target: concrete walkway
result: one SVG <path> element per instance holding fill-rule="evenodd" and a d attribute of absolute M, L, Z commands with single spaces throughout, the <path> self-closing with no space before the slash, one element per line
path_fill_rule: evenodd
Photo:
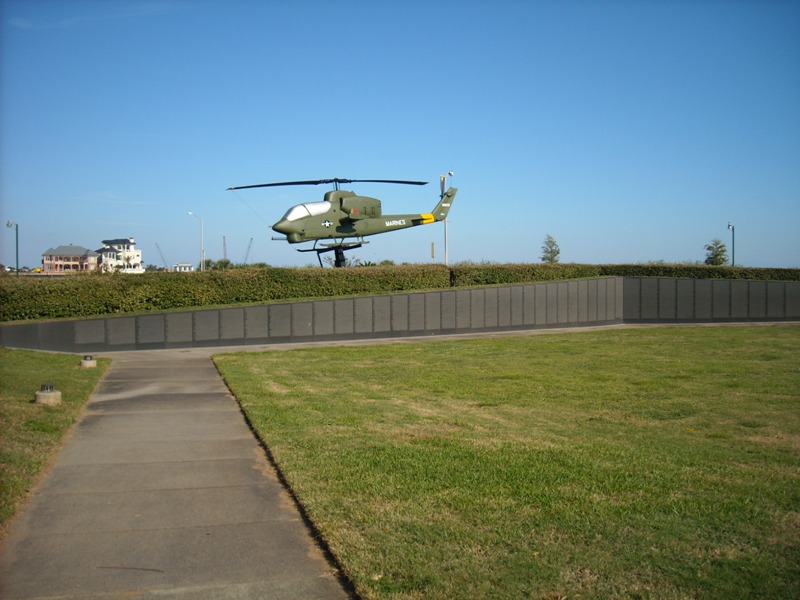
<path fill-rule="evenodd" d="M 205 351 L 173 351 L 114 353 L 112 364 L 34 496 L 14 522 L 0 554 L 0 598 L 6 600 L 27 599 L 148 598 L 215 599 L 343 599 L 348 597 L 267 460 Z"/>

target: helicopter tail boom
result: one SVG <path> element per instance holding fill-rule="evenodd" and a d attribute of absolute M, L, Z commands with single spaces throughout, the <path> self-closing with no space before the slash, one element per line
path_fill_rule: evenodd
<path fill-rule="evenodd" d="M 431 221 L 425 221 L 425 223 L 436 222 L 445 220 L 451 207 L 452 202 L 454 199 L 458 190 L 452 187 L 442 194 L 439 202 L 429 215 L 422 215 L 425 217 L 432 217 Z"/>

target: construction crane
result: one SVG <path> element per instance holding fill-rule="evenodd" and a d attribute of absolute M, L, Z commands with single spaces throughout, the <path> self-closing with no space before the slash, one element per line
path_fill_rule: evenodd
<path fill-rule="evenodd" d="M 253 239 L 253 237 L 251 237 L 248 244 L 245 256 L 243 262 L 243 264 L 247 264 L 247 263 L 252 245 Z"/>
<path fill-rule="evenodd" d="M 163 265 L 166 270 L 169 270 L 168 264 L 158 243 L 154 244 L 156 245 L 158 252 L 162 260 Z"/>

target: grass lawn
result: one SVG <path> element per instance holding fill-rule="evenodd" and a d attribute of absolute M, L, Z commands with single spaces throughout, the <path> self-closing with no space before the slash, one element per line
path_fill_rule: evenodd
<path fill-rule="evenodd" d="M 94 369 L 81 369 L 79 356 L 15 350 L 0 347 L 0 534 L 31 488 L 42 468 L 46 466 L 59 446 L 64 435 L 76 420 L 96 384 L 110 363 L 110 359 L 97 359 L 98 366 Z M 62 394 L 62 403 L 56 408 L 33 404 L 35 392 L 45 383 L 52 383 Z"/>
<path fill-rule="evenodd" d="M 215 362 L 306 510 L 363 598 L 800 598 L 800 326 L 771 326 L 644 328 L 471 340 L 322 348 L 216 356 Z"/>

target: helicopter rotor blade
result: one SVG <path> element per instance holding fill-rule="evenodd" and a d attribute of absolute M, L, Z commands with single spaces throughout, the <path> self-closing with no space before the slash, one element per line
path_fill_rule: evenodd
<path fill-rule="evenodd" d="M 335 178 L 333 179 L 328 179 L 301 181 L 281 182 L 229 187 L 227 190 L 234 190 L 255 188 L 264 187 L 287 186 L 298 185 L 311 185 L 328 184 L 332 183 L 337 186 L 341 183 L 352 183 L 356 182 L 375 183 L 405 184 L 410 185 L 425 185 L 429 182 L 398 180 L 393 180 L 371 179 L 367 180 L 357 179 L 347 179 Z"/>
<path fill-rule="evenodd" d="M 251 185 L 241 186 L 235 186 L 227 188 L 227 190 L 231 190 L 246 189 L 264 187 L 284 186 L 299 185 L 315 185 L 323 183 L 329 183 L 334 180 L 311 180 L 309 181 L 300 181 L 286 182 L 268 183 Z"/>
<path fill-rule="evenodd" d="M 351 180 L 339 180 L 340 183 L 362 182 L 371 183 L 384 183 L 395 184 L 418 185 L 425 185 L 429 182 L 412 181 L 402 180 L 392 180 L 370 179 L 366 180 L 356 179 Z"/>

